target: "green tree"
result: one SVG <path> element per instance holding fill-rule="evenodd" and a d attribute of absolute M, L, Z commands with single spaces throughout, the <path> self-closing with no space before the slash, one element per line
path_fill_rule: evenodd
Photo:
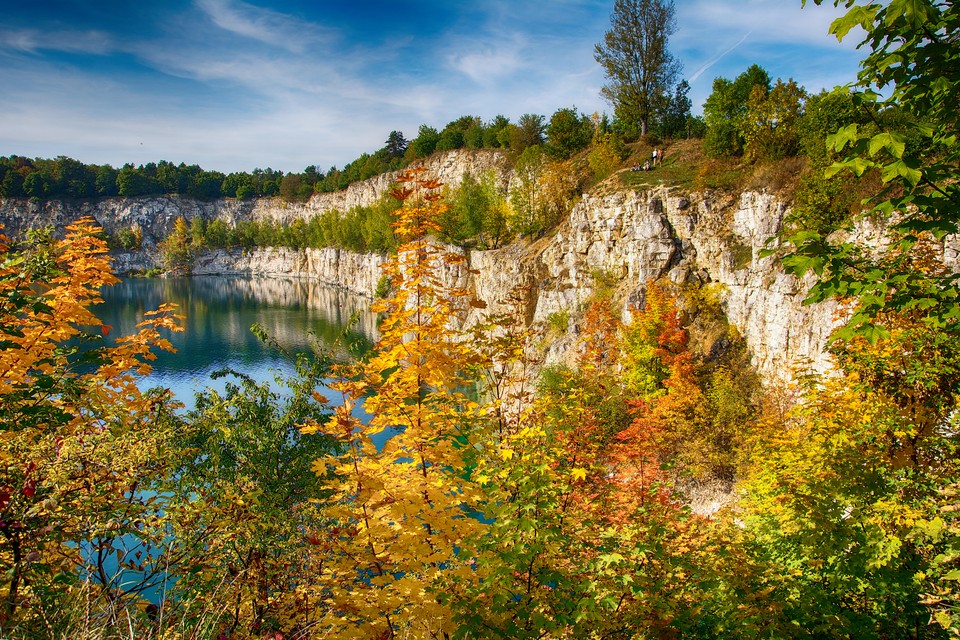
<path fill-rule="evenodd" d="M 412 158 L 425 158 L 434 152 L 440 139 L 440 134 L 436 129 L 427 125 L 420 125 L 417 138 L 411 141 L 406 152 Z"/>
<path fill-rule="evenodd" d="M 20 172 L 12 168 L 6 172 L 0 185 L 0 192 L 5 197 L 18 197 L 24 195 L 23 185 L 24 179 Z"/>
<path fill-rule="evenodd" d="M 477 116 L 462 116 L 446 125 L 440 135 L 436 149 L 440 151 L 447 151 L 465 147 L 478 148 L 482 146 L 483 133 L 483 125 L 481 119 Z"/>
<path fill-rule="evenodd" d="M 395 130 L 390 132 L 386 141 L 384 149 L 391 157 L 402 158 L 409 144 L 402 132 Z"/>
<path fill-rule="evenodd" d="M 837 153 L 826 145 L 827 137 L 842 128 L 854 123 L 866 124 L 870 119 L 854 103 L 853 96 L 844 88 L 807 97 L 804 107 L 804 114 L 798 124 L 801 152 L 809 161 L 810 171 L 802 175 L 794 196 L 794 204 L 789 217 L 785 221 L 788 228 L 809 230 L 824 234 L 832 232 L 860 211 L 865 194 L 858 184 L 868 186 L 872 181 L 870 176 L 855 181 L 848 175 L 837 175 L 827 178 L 824 173 L 836 159 Z"/>
<path fill-rule="evenodd" d="M 447 129 L 442 132 L 436 146 L 436 151 L 450 151 L 462 148 L 466 144 L 463 131 Z"/>
<path fill-rule="evenodd" d="M 223 173 L 212 171 L 206 171 L 200 170 L 193 178 L 187 189 L 187 193 L 195 198 L 205 200 L 213 200 L 222 196 L 221 187 L 225 178 Z"/>
<path fill-rule="evenodd" d="M 126 197 L 133 197 L 158 194 L 162 191 L 160 185 L 146 175 L 142 170 L 135 168 L 132 165 L 128 164 L 123 166 L 118 173 L 116 180 L 118 195 Z"/>
<path fill-rule="evenodd" d="M 204 218 L 198 216 L 191 218 L 188 231 L 190 247 L 192 251 L 200 251 L 206 244 L 206 240 L 207 224 Z"/>
<path fill-rule="evenodd" d="M 510 123 L 509 118 L 502 115 L 497 115 L 483 130 L 483 144 L 484 148 L 497 148 L 507 146 L 500 141 L 501 132 L 507 128 Z"/>
<path fill-rule="evenodd" d="M 655 128 L 657 135 L 663 138 L 694 137 L 691 109 L 692 103 L 688 95 L 691 85 L 684 79 L 676 87 L 673 95 L 658 115 Z"/>
<path fill-rule="evenodd" d="M 551 117 L 546 127 L 545 132 L 547 140 L 546 148 L 553 157 L 561 159 L 567 158 L 589 146 L 593 135 L 594 127 L 589 117 L 581 114 L 574 108 L 559 108 Z"/>
<path fill-rule="evenodd" d="M 299 425 L 309 422 L 317 427 L 326 423 L 329 411 L 324 398 L 315 391 L 329 372 L 330 357 L 321 351 L 297 356 L 294 376 L 276 379 L 274 387 L 228 370 L 214 372 L 213 379 L 230 376 L 223 392 L 208 389 L 196 394 L 195 407 L 176 425 L 181 446 L 176 449 L 174 488 L 165 506 L 187 571 L 176 571 L 175 596 L 192 608 L 223 611 L 228 635 L 251 635 L 305 624 L 324 605 L 305 595 L 311 582 L 320 574 L 310 538 L 320 529 L 317 506 L 326 498 L 328 478 L 311 472 L 312 462 L 320 456 L 338 453 L 335 438 L 315 431 L 303 433 Z"/>
<path fill-rule="evenodd" d="M 97 168 L 95 182 L 97 195 L 102 196 L 114 196 L 118 194 L 118 186 L 117 184 L 118 172 L 109 165 L 105 165 Z"/>
<path fill-rule="evenodd" d="M 545 130 L 544 115 L 526 113 L 520 117 L 516 125 L 507 124 L 501 131 L 501 135 L 498 139 L 503 147 L 507 147 L 518 154 L 532 146 L 542 145 L 545 140 Z"/>
<path fill-rule="evenodd" d="M 623 160 L 622 149 L 622 145 L 618 145 L 615 136 L 608 134 L 599 142 L 595 143 L 588 156 L 588 163 L 594 175 L 594 179 L 598 181 L 602 180 L 618 169 Z"/>
<path fill-rule="evenodd" d="M 852 123 L 827 140 L 832 149 L 847 156 L 827 171 L 828 176 L 847 169 L 857 176 L 877 170 L 883 183 L 891 188 L 873 203 L 873 212 L 891 220 L 888 230 L 895 245 L 881 256 L 856 241 L 835 242 L 812 230 L 790 237 L 795 250 L 784 262 L 795 273 L 815 272 L 820 280 L 808 297 L 820 301 L 840 294 L 856 301 L 855 311 L 840 335 L 848 336 L 858 332 L 876 338 L 888 332 L 878 321 L 881 310 L 919 309 L 931 328 L 956 334 L 960 320 L 959 275 L 925 257 L 924 237 L 939 243 L 946 235 L 957 233 L 960 207 L 960 146 L 956 143 L 960 128 L 960 114 L 949 104 L 960 92 L 960 81 L 953 71 L 960 65 L 960 51 L 955 45 L 960 29 L 960 15 L 950 3 L 937 0 L 893 0 L 887 4 L 846 2 L 847 13 L 831 25 L 831 32 L 842 40 L 858 25 L 866 34 L 860 46 L 867 51 L 853 92 L 856 103 L 868 106 L 868 115 L 889 107 L 907 115 L 897 131 L 878 118 L 875 132 Z M 917 145 L 907 143 L 912 138 L 923 142 Z M 879 86 L 883 97 L 872 91 Z"/>
<path fill-rule="evenodd" d="M 668 38 L 676 31 L 673 0 L 616 0 L 611 18 L 611 29 L 604 35 L 604 41 L 595 46 L 595 58 L 604 69 L 608 82 L 602 89 L 602 94 L 614 108 L 616 116 L 625 123 L 638 123 L 640 136 L 647 136 L 651 121 L 668 100 L 681 65 L 668 50 Z"/>
<path fill-rule="evenodd" d="M 766 70 L 757 65 L 752 65 L 732 81 L 719 77 L 714 80 L 712 93 L 704 103 L 704 113 L 707 129 L 704 145 L 706 152 L 714 157 L 742 154 L 744 142 L 742 132 L 742 122 L 747 112 L 747 104 L 755 87 L 761 87 L 764 96 L 770 89 L 770 78 Z"/>
<path fill-rule="evenodd" d="M 32 172 L 26 176 L 23 182 L 23 191 L 26 195 L 31 197 L 42 198 L 46 197 L 50 189 L 49 183 L 40 172 Z"/>
<path fill-rule="evenodd" d="M 206 246 L 213 248 L 224 248 L 230 246 L 234 241 L 234 234 L 233 230 L 224 220 L 217 218 L 208 225 L 205 236 Z"/>
<path fill-rule="evenodd" d="M 280 197 L 289 202 L 294 202 L 300 199 L 300 189 L 302 185 L 301 175 L 293 173 L 287 173 L 281 181 L 279 192 Z"/>

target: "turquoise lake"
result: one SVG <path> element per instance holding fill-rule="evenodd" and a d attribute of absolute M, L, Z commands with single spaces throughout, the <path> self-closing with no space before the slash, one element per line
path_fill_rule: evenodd
<path fill-rule="evenodd" d="M 289 375 L 294 371 L 292 359 L 287 354 L 311 350 L 312 336 L 344 360 L 368 350 L 377 336 L 377 318 L 369 310 L 370 300 L 336 288 L 303 279 L 246 278 L 238 277 L 195 277 L 170 279 L 148 278 L 129 279 L 103 290 L 104 304 L 97 309 L 98 315 L 114 337 L 134 333 L 145 312 L 155 309 L 164 303 L 175 303 L 184 317 L 184 332 L 167 335 L 178 351 L 172 354 L 159 351 L 152 375 L 141 384 L 145 387 L 159 386 L 170 388 L 181 402 L 191 407 L 195 391 L 204 387 L 223 388 L 224 380 L 211 380 L 211 373 L 227 367 L 261 381 L 272 380 L 276 374 Z M 250 330 L 253 324 L 260 324 L 284 351 L 261 342 Z"/>

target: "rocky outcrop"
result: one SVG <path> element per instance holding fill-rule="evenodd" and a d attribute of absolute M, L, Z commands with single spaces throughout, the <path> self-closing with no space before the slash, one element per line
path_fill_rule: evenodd
<path fill-rule="evenodd" d="M 334 248 L 296 250 L 283 248 L 269 248 L 253 250 L 219 250 L 202 254 L 196 259 L 192 271 L 193 275 L 237 275 L 267 277 L 301 277 L 336 286 L 367 297 L 373 297 L 382 276 L 380 266 L 387 258 L 376 254 L 360 254 Z"/>
<path fill-rule="evenodd" d="M 656 190 L 584 198 L 552 238 L 525 247 L 513 246 L 497 251 L 472 253 L 476 293 L 489 302 L 501 299 L 513 284 L 526 283 L 529 287 L 528 317 L 532 323 L 546 324 L 553 313 L 577 313 L 593 294 L 598 274 L 617 283 L 626 320 L 631 306 L 642 301 L 648 281 L 666 277 L 675 282 L 714 283 L 728 319 L 748 341 L 757 368 L 768 377 L 780 376 L 800 364 L 822 371 L 830 366 L 824 351 L 830 331 L 835 325 L 833 304 L 803 305 L 809 284 L 783 272 L 774 257 L 760 257 L 761 250 L 778 231 L 787 206 L 772 195 L 750 192 L 733 199 L 706 194 L 680 195 L 662 187 Z M 558 359 L 570 352 L 576 337 L 571 330 L 548 349 L 547 359 Z"/>
<path fill-rule="evenodd" d="M 682 195 L 664 187 L 656 190 L 584 197 L 553 236 L 530 243 L 518 242 L 498 250 L 469 252 L 466 265 L 446 271 L 444 280 L 468 288 L 489 305 L 487 311 L 471 310 L 464 322 L 474 322 L 481 313 L 505 310 L 502 304 L 519 284 L 525 291 L 526 321 L 544 328 L 554 314 L 567 314 L 575 320 L 593 295 L 598 275 L 616 281 L 625 321 L 629 318 L 630 306 L 641 303 L 648 281 L 664 278 L 680 283 L 713 284 L 729 320 L 747 340 L 756 365 L 767 377 L 784 375 L 792 366 L 803 365 L 822 372 L 830 365 L 824 350 L 836 313 L 835 304 L 803 305 L 810 284 L 783 272 L 774 257 L 761 257 L 761 251 L 778 231 L 787 206 L 771 194 L 747 192 L 736 198 L 706 194 Z M 200 256 L 193 271 L 198 274 L 237 274 L 281 277 L 297 274 L 372 297 L 380 280 L 380 266 L 385 258 L 334 249 L 307 250 L 267 249 L 252 251 L 219 251 Z M 546 361 L 559 361 L 571 353 L 577 339 L 574 321 L 570 330 L 547 345 Z"/>
<path fill-rule="evenodd" d="M 473 290 L 494 312 L 517 284 L 526 289 L 526 320 L 533 325 L 546 326 L 554 313 L 572 316 L 568 333 L 557 337 L 547 346 L 547 360 L 561 360 L 576 345 L 576 318 L 594 292 L 597 273 L 616 282 L 626 318 L 631 306 L 642 302 L 648 280 L 666 277 L 676 282 L 713 283 L 730 323 L 746 338 L 758 369 L 768 376 L 778 375 L 803 362 L 821 371 L 830 365 L 823 351 L 837 312 L 833 304 L 807 306 L 802 303 L 810 284 L 783 272 L 773 257 L 761 257 L 761 250 L 779 230 L 787 205 L 771 194 L 750 191 L 737 196 L 707 193 L 685 193 L 663 187 L 646 191 L 584 196 L 554 234 L 531 243 L 519 242 L 498 250 L 471 252 L 466 266 L 445 276 Z M 315 195 L 308 203 L 290 204 L 275 200 L 198 202 L 177 197 L 104 200 L 84 203 L 0 201 L 0 221 L 14 230 L 42 224 L 63 225 L 83 215 L 93 215 L 108 232 L 136 224 L 143 230 L 145 252 L 117 255 L 116 271 L 142 270 L 158 263 L 152 246 L 167 233 L 177 216 L 221 219 L 227 222 L 269 218 L 283 223 L 330 210 L 342 210 L 375 202 L 387 190 L 395 176 L 389 174 L 353 185 L 340 193 Z M 370 297 L 376 292 L 383 256 L 355 254 L 337 249 L 266 249 L 210 252 L 197 258 L 193 273 L 305 277 Z M 465 151 L 435 157 L 427 169 L 446 183 L 457 184 L 467 172 L 495 171 L 505 188 L 510 178 L 501 155 Z M 465 322 L 472 322 L 480 312 L 472 309 Z"/>

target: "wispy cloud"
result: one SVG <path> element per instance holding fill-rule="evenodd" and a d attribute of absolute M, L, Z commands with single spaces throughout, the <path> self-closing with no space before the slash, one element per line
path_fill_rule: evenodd
<path fill-rule="evenodd" d="M 36 29 L 21 29 L 17 30 L 0 30 L 0 48 L 25 53 L 36 53 L 42 51 L 57 51 L 70 53 L 104 55 L 110 53 L 114 48 L 113 40 L 110 35 L 104 32 L 95 30 L 71 31 L 43 31 Z"/>
<path fill-rule="evenodd" d="M 219 27 L 229 32 L 295 53 L 304 53 L 318 36 L 329 32 L 316 23 L 310 23 L 276 11 L 259 7 L 239 0 L 196 0 L 196 6 L 200 9 Z"/>
<path fill-rule="evenodd" d="M 340 165 L 382 145 L 390 129 L 414 138 L 420 123 L 438 127 L 462 115 L 518 117 L 525 112 L 550 116 L 556 108 L 574 106 L 586 113 L 611 110 L 598 95 L 605 76 L 593 57 L 594 45 L 609 27 L 611 0 L 491 0 L 473 3 L 425 0 L 413 6 L 378 4 L 379 12 L 342 3 L 299 2 L 295 5 L 274 0 L 182 0 L 176 3 L 122 3 L 109 15 L 80 3 L 67 3 L 55 14 L 40 3 L 18 3 L 0 28 L 0 112 L 0 152 L 45 156 L 70 155 L 86 162 L 119 164 L 164 159 L 228 171 L 268 165 L 288 171 L 310 165 Z M 670 47 L 692 73 L 691 98 L 698 107 L 709 90 L 711 73 L 732 77 L 754 62 L 765 66 L 773 76 L 792 77 L 809 88 L 852 79 L 857 53 L 838 60 L 837 52 L 849 54 L 849 46 L 841 48 L 825 33 L 836 12 L 830 7 L 810 7 L 800 12 L 794 0 L 683 0 L 676 3 L 678 28 Z"/>
<path fill-rule="evenodd" d="M 524 39 L 517 33 L 512 36 L 494 41 L 487 40 L 475 42 L 460 51 L 450 54 L 448 59 L 450 67 L 456 72 L 464 74 L 477 83 L 489 85 L 502 78 L 515 72 L 524 65 L 523 55 Z"/>
<path fill-rule="evenodd" d="M 801 8 L 800 3 L 781 0 L 685 0 L 677 5 L 678 31 L 672 41 L 673 50 L 680 56 L 687 68 L 696 70 L 688 77 L 692 87 L 690 95 L 696 110 L 710 93 L 713 78 L 717 76 L 733 78 L 752 64 L 762 65 L 773 77 L 792 78 L 813 92 L 847 82 L 855 77 L 859 56 L 856 51 L 856 33 L 841 45 L 829 33 L 829 25 L 844 9 L 830 6 L 809 6 Z"/>

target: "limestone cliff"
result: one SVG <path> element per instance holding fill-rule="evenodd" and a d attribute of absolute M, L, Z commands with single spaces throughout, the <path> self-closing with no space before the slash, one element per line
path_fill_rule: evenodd
<path fill-rule="evenodd" d="M 773 258 L 760 258 L 759 251 L 778 230 L 788 207 L 771 194 L 750 191 L 737 196 L 709 193 L 684 193 L 664 187 L 645 191 L 583 196 L 568 219 L 551 235 L 531 243 L 519 242 L 495 251 L 473 251 L 469 256 L 469 270 L 447 274 L 470 288 L 494 308 L 517 283 L 528 286 L 527 320 L 544 327 L 552 314 L 565 313 L 574 319 L 565 335 L 557 336 L 547 350 L 547 360 L 561 360 L 576 343 L 576 318 L 593 292 L 597 271 L 616 278 L 625 316 L 630 305 L 641 301 L 648 280 L 666 277 L 676 282 L 715 283 L 728 319 L 746 339 L 758 369 L 768 376 L 782 374 L 795 364 L 809 361 L 819 371 L 829 366 L 823 351 L 836 312 L 832 304 L 809 306 L 801 304 L 809 284 L 784 273 Z M 0 201 L 0 220 L 15 231 L 40 224 L 64 224 L 83 215 L 93 215 L 108 232 L 135 223 L 143 229 L 146 251 L 117 256 L 117 271 L 143 269 L 157 261 L 150 249 L 164 236 L 178 215 L 230 221 L 266 218 L 282 221 L 374 202 L 390 187 L 391 174 L 359 183 L 340 193 L 315 195 L 308 203 L 292 205 L 276 200 L 198 202 L 178 197 L 99 200 L 83 203 Z M 215 251 L 197 258 L 194 273 L 308 277 L 372 297 L 380 277 L 381 256 L 353 254 L 339 249 Z M 427 168 L 449 184 L 457 184 L 466 172 L 497 171 L 504 186 L 511 179 L 499 154 L 460 152 L 436 157 Z"/>
<path fill-rule="evenodd" d="M 48 201 L 0 198 L 0 222 L 8 233 L 15 235 L 25 229 L 50 225 L 60 228 L 84 216 L 92 217 L 110 234 L 122 228 L 139 227 L 143 235 L 143 245 L 148 251 L 169 234 L 177 217 L 186 219 L 201 218 L 207 221 L 220 219 L 231 225 L 244 220 L 271 220 L 286 224 L 298 218 L 306 219 L 329 210 L 346 211 L 356 206 L 370 206 L 388 192 L 397 174 L 392 172 L 350 185 L 347 189 L 334 193 L 315 194 L 306 203 L 288 203 L 279 198 L 263 198 L 246 201 L 231 199 L 201 201 L 179 196 L 156 196 L 129 198 L 117 197 L 78 201 Z M 493 170 L 501 186 L 506 187 L 511 176 L 506 156 L 498 152 L 458 150 L 432 157 L 423 163 L 428 172 L 446 184 L 458 185 L 468 171 L 476 177 Z"/>
<path fill-rule="evenodd" d="M 809 285 L 783 272 L 773 257 L 758 257 L 767 240 L 777 232 L 787 207 L 772 195 L 749 192 L 733 198 L 709 194 L 675 195 L 667 188 L 584 198 L 553 237 L 525 247 L 516 245 L 497 251 L 472 253 L 470 266 L 477 270 L 474 287 L 482 299 L 495 300 L 514 284 L 525 281 L 532 289 L 527 313 L 533 323 L 546 323 L 552 313 L 580 310 L 593 293 L 596 272 L 611 274 L 619 284 L 625 320 L 631 306 L 642 299 L 648 280 L 666 277 L 675 282 L 716 283 L 728 320 L 745 336 L 757 368 L 768 377 L 779 375 L 791 366 L 808 363 L 819 371 L 830 366 L 823 351 L 834 322 L 834 304 L 804 305 L 803 300 Z M 548 359 L 560 359 L 577 339 L 571 330 L 548 351 Z"/>

